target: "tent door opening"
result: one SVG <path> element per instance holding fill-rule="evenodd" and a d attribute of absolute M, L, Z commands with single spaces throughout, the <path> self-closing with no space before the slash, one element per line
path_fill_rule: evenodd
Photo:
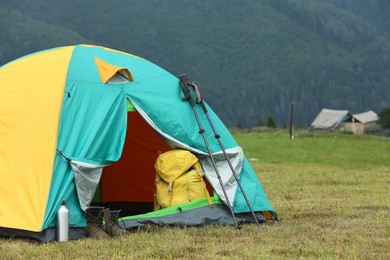
<path fill-rule="evenodd" d="M 155 172 L 154 165 L 159 153 L 171 150 L 146 122 L 137 112 L 128 112 L 128 123 L 125 142 L 123 149 L 121 158 L 116 162 L 104 168 L 99 187 L 95 194 L 92 205 L 100 205 L 114 209 L 121 209 L 121 216 L 127 216 L 141 214 L 153 211 L 154 193 L 154 184 Z"/>

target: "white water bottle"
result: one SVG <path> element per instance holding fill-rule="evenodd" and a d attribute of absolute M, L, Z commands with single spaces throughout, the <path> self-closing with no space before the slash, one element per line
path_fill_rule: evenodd
<path fill-rule="evenodd" d="M 65 201 L 63 200 L 59 209 L 57 213 L 57 241 L 60 242 L 64 242 L 68 241 L 69 229 L 69 210 L 67 209 Z"/>

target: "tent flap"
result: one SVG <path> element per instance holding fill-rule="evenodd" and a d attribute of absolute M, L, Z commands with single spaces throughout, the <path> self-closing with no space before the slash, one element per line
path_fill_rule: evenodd
<path fill-rule="evenodd" d="M 105 165 L 99 165 L 87 163 L 76 161 L 70 161 L 71 166 L 75 173 L 75 181 L 79 200 L 81 209 L 85 211 L 89 207 L 91 202 L 93 198 L 101 177 L 102 170 Z"/>
<path fill-rule="evenodd" d="M 237 187 L 237 183 L 235 179 L 228 163 L 223 153 L 219 152 L 213 154 L 214 159 L 220 176 L 225 190 L 230 202 L 234 202 Z M 200 161 L 202 165 L 207 179 L 211 184 L 223 202 L 227 202 L 216 172 L 212 162 L 209 156 L 204 156 L 200 155 Z M 243 161 L 243 152 L 240 146 L 235 148 L 226 149 L 226 153 L 232 165 L 236 175 L 238 179 L 242 169 Z"/>
<path fill-rule="evenodd" d="M 100 76 L 102 82 L 105 83 L 117 73 L 121 74 L 127 78 L 132 82 L 134 81 L 133 77 L 129 70 L 118 66 L 112 65 L 94 56 L 94 57 Z"/>

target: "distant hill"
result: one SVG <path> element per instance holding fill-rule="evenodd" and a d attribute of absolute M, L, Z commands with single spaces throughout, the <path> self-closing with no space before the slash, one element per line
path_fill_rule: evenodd
<path fill-rule="evenodd" d="M 72 44 L 87 43 L 105 46 L 135 54 L 154 62 L 177 76 L 185 72 L 191 81 L 196 81 L 206 100 L 228 126 L 252 127 L 272 116 L 280 127 L 288 123 L 290 102 L 294 102 L 295 126 L 307 127 L 321 108 L 344 109 L 356 113 L 372 110 L 378 112 L 390 103 L 390 0 L 248 0 L 244 1 L 224 0 L 193 1 L 187 0 L 112 1 L 74 0 L 60 1 L 38 0 L 1 0 L 0 5 L 0 65 L 26 54 L 48 48 Z"/>

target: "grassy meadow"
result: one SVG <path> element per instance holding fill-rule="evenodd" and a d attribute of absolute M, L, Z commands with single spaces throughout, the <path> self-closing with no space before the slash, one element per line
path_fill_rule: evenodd
<path fill-rule="evenodd" d="M 192 228 L 165 228 L 151 227 L 147 230 L 138 231 L 125 238 L 94 241 L 90 239 L 60 243 L 55 242 L 43 245 L 26 240 L 16 239 L 0 239 L 0 259 L 192 259 L 261 259 L 278 258 L 282 259 L 301 258 L 323 258 L 390 259 L 390 138 L 371 136 L 359 136 L 341 133 L 333 134 L 314 134 L 306 131 L 296 132 L 294 140 L 290 141 L 288 133 L 283 131 L 268 133 L 234 133 L 236 140 L 243 148 L 247 157 L 258 175 L 271 203 L 278 214 L 280 222 L 269 223 L 260 226 L 252 225 L 245 225 L 238 231 L 233 226 Z"/>

